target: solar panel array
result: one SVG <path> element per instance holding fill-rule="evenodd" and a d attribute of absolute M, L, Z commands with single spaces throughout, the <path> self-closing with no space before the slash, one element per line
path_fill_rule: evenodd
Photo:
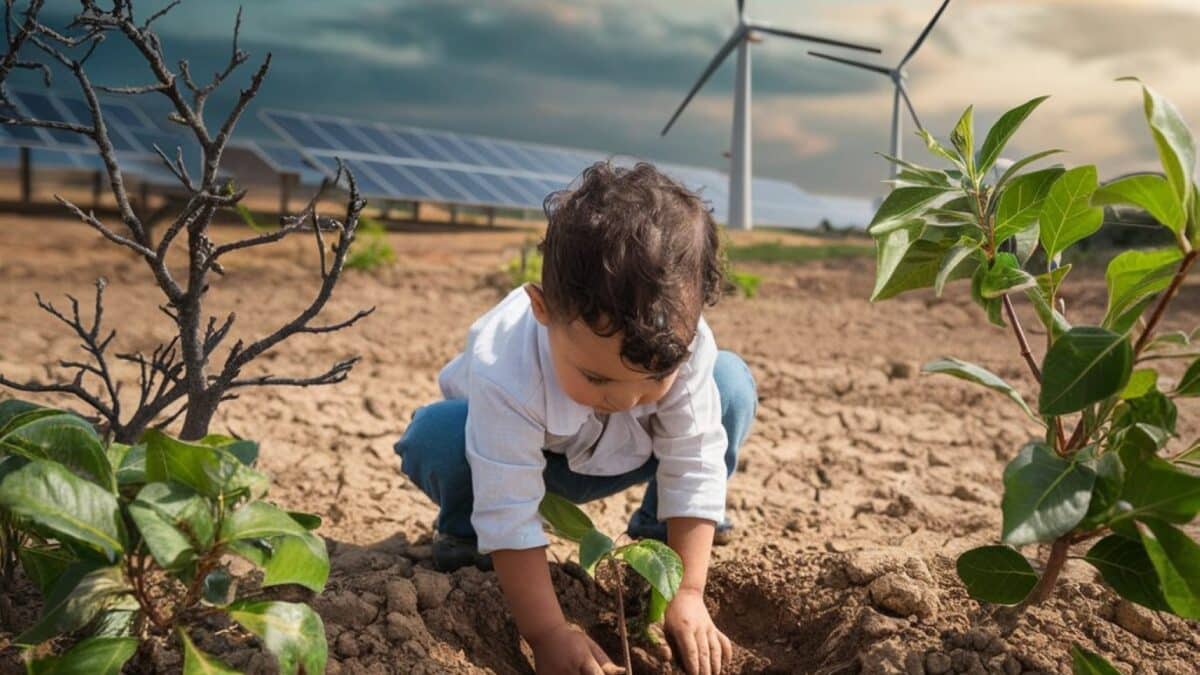
<path fill-rule="evenodd" d="M 300 156 L 292 156 L 292 166 L 314 165 L 327 176 L 334 176 L 338 157 L 353 171 L 364 196 L 384 199 L 430 201 L 490 207 L 540 208 L 547 194 L 566 187 L 588 166 L 609 156 L 603 153 L 498 139 L 446 131 L 438 131 L 279 110 L 260 111 L 263 121 L 287 141 Z M 869 219 L 869 205 L 858 200 L 834 200 L 812 195 L 785 181 L 756 178 L 752 188 L 756 222 L 809 229 L 824 220 L 864 225 Z M 659 163 L 659 168 L 705 198 L 721 221 L 728 212 L 728 176 L 716 170 Z"/>

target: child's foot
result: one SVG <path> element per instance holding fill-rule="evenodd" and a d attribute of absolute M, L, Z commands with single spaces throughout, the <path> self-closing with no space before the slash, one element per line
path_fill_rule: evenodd
<path fill-rule="evenodd" d="M 435 569 L 441 572 L 452 572 L 461 568 L 473 565 L 484 571 L 492 571 L 492 560 L 490 555 L 483 555 L 478 552 L 477 540 L 441 533 L 437 533 L 432 545 L 432 558 Z"/>

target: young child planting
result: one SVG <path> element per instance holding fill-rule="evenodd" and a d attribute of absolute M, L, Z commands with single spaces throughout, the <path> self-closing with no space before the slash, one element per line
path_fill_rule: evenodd
<path fill-rule="evenodd" d="M 520 632 L 533 649 L 538 673 L 620 673 L 594 641 L 567 624 L 552 587 L 545 551 L 548 542 L 537 510 L 547 490 L 581 504 L 648 482 L 643 502 L 627 524 L 630 537 L 664 540 L 684 561 L 684 579 L 664 618 L 665 630 L 689 673 L 721 673 L 733 653 L 729 640 L 715 627 L 703 601 L 712 544 L 728 542 L 733 528 L 724 517 L 726 482 L 756 411 L 755 383 L 745 363 L 733 353 L 719 350 L 700 312 L 718 299 L 723 279 L 717 227 L 701 199 L 648 164 L 623 169 L 602 161 L 585 170 L 574 189 L 553 194 L 545 201 L 549 223 L 541 248 L 544 258 L 541 284 L 528 284 L 515 290 L 470 327 L 465 350 L 442 370 L 438 381 L 446 400 L 419 409 L 396 447 L 405 473 L 439 506 L 433 563 L 444 572 L 470 564 L 493 565 Z"/>

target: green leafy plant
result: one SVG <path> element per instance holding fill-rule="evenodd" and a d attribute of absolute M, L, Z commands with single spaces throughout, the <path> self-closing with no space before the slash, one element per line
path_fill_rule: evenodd
<path fill-rule="evenodd" d="M 727 277 L 732 287 L 745 298 L 753 298 L 757 296 L 762 281 L 762 277 L 758 275 L 750 273 L 735 271 L 731 266 L 728 270 Z"/>
<path fill-rule="evenodd" d="M 1177 398 L 1200 396 L 1200 358 L 1195 334 L 1155 332 L 1195 262 L 1200 241 L 1200 207 L 1193 172 L 1197 151 L 1191 134 L 1173 105 L 1148 88 L 1142 87 L 1145 115 L 1163 167 L 1163 175 L 1135 175 L 1100 185 L 1095 166 L 1028 169 L 1031 163 L 1060 151 L 1050 149 L 1016 161 L 992 182 L 987 178 L 1009 139 L 1046 97 L 1035 98 L 1003 114 L 976 147 L 972 108 L 965 110 L 945 145 L 922 130 L 929 151 L 950 165 L 933 169 L 890 157 L 901 167 L 893 188 L 868 227 L 877 245 L 877 275 L 872 300 L 882 300 L 913 289 L 932 288 L 939 296 L 953 279 L 970 279 L 970 294 L 994 324 L 1009 327 L 1038 386 L 1037 402 L 1031 406 L 1008 382 L 979 366 L 947 357 L 924 366 L 925 372 L 946 374 L 985 386 L 1006 395 L 1046 431 L 1020 450 L 1004 470 L 1001 544 L 968 550 L 957 561 L 959 575 L 974 598 L 1001 604 L 1036 603 L 1049 597 L 1061 570 L 1075 547 L 1089 544 L 1081 559 L 1093 565 L 1116 593 L 1138 604 L 1188 618 L 1200 618 L 1200 547 L 1183 529 L 1200 511 L 1200 441 L 1176 449 Z M 1101 318 L 1068 315 L 1060 295 L 1071 265 L 1061 264 L 1064 251 L 1101 228 L 1103 205 L 1128 204 L 1145 210 L 1171 232 L 1174 245 L 1157 250 L 1121 252 L 1107 266 L 1108 306 Z M 1024 295 L 1046 331 L 1044 355 L 1038 360 L 1013 306 L 1013 297 Z M 1189 362 L 1179 383 L 1167 386 L 1156 366 L 1171 360 Z M 1039 573 L 1018 548 L 1034 544 L 1049 544 L 1049 556 Z"/>
<path fill-rule="evenodd" d="M 540 283 L 542 278 L 543 257 L 536 245 L 528 242 L 522 246 L 519 254 L 506 264 L 504 270 L 508 277 L 510 288 L 516 288 L 527 283 Z"/>
<path fill-rule="evenodd" d="M 396 263 L 397 258 L 396 252 L 387 239 L 385 227 L 379 221 L 360 215 L 359 236 L 351 249 L 345 264 L 346 268 L 365 271 L 369 271 Z"/>
<path fill-rule="evenodd" d="M 29 648 L 29 673 L 118 673 L 147 637 L 175 636 L 182 652 L 184 673 L 237 672 L 194 646 L 187 631 L 219 614 L 258 637 L 285 673 L 323 673 L 327 650 L 322 620 L 308 605 L 267 599 L 261 592 L 244 593 L 230 563 L 240 557 L 263 570 L 262 588 L 292 583 L 316 592 L 323 590 L 330 568 L 324 541 L 310 531 L 321 524 L 315 515 L 289 512 L 264 500 L 270 481 L 253 467 L 259 447 L 253 442 L 213 434 L 188 444 L 151 429 L 137 445 L 105 444 L 88 422 L 70 413 L 17 400 L 0 401 L 0 516 L 11 529 L 5 554 L 18 560 L 27 578 L 40 590 L 45 601 L 39 619 L 13 641 Z M 62 636 L 80 637 L 64 654 L 34 657 L 33 647 Z"/>
<path fill-rule="evenodd" d="M 539 513 L 555 535 L 579 544 L 579 562 L 586 573 L 594 578 L 599 567 L 607 562 L 615 574 L 618 625 L 623 649 L 625 673 L 633 673 L 624 608 L 624 591 L 622 565 L 627 565 L 650 584 L 650 596 L 641 628 L 644 637 L 654 640 L 649 630 L 651 626 L 662 621 L 668 604 L 674 597 L 682 581 L 683 565 L 678 555 L 667 545 L 652 539 L 645 539 L 618 546 L 613 539 L 599 531 L 588 516 L 574 504 L 559 495 L 547 493 L 540 504 Z"/>

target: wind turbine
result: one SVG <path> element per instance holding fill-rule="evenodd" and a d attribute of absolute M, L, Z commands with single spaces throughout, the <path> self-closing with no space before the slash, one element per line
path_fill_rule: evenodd
<path fill-rule="evenodd" d="M 902 119 L 899 106 L 902 98 L 918 129 L 923 129 L 904 83 L 907 78 L 905 67 L 919 49 L 950 2 L 950 0 L 943 0 L 942 4 L 908 51 L 895 68 L 889 68 L 814 51 L 808 52 L 813 56 L 882 74 L 888 76 L 894 83 L 891 144 L 891 156 L 902 159 L 902 145 L 901 141 Z M 899 173 L 900 167 L 893 162 L 890 175 L 894 178 Z"/>
<path fill-rule="evenodd" d="M 746 14 L 744 0 L 737 0 L 738 23 L 727 41 L 722 45 L 661 132 L 665 136 L 694 96 L 731 52 L 737 47 L 738 56 L 732 129 L 732 169 L 730 175 L 730 200 L 729 227 L 733 229 L 750 229 L 753 224 L 751 209 L 751 138 L 750 93 L 751 88 L 749 43 L 755 40 L 754 32 L 766 33 L 801 40 L 878 53 L 879 49 L 778 28 L 765 23 L 751 20 Z"/>

